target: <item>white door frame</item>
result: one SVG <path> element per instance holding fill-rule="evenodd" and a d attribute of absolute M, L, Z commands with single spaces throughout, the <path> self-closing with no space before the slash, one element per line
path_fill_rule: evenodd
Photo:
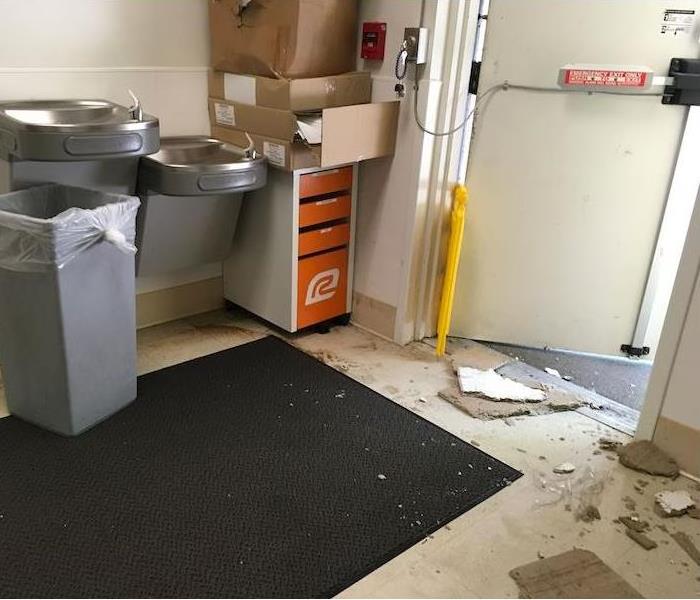
<path fill-rule="evenodd" d="M 656 352 L 665 313 L 668 309 L 674 278 L 677 271 L 696 198 L 696 191 L 700 185 L 700 170 L 697 163 L 700 156 L 700 106 L 692 106 L 688 112 L 674 171 L 651 265 L 631 345 L 635 349 L 650 348 L 652 357 Z"/>
<path fill-rule="evenodd" d="M 686 239 L 666 315 L 658 348 L 636 434 L 636 439 L 652 439 L 664 402 L 693 295 L 700 273 L 700 190 L 699 190 L 688 228 Z"/>

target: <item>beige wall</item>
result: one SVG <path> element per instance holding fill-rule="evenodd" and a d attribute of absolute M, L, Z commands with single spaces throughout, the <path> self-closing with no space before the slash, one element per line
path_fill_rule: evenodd
<path fill-rule="evenodd" d="M 161 120 L 161 131 L 164 135 L 208 133 L 206 100 L 206 70 L 209 62 L 207 0 L 0 0 L 0 100 L 33 98 L 80 97 L 101 97 L 124 104 L 129 102 L 128 89 L 133 89 L 140 97 L 147 112 L 157 115 Z"/>
<path fill-rule="evenodd" d="M 410 109 L 413 90 L 409 90 L 401 105 L 396 151 L 392 158 L 368 161 L 361 164 L 359 174 L 357 237 L 354 290 L 363 296 L 395 309 L 400 300 L 402 268 L 406 255 L 406 238 L 411 212 L 411 205 L 415 204 L 421 145 L 420 131 L 415 127 Z M 387 23 L 387 37 L 384 61 L 366 61 L 358 58 L 358 68 L 370 70 L 373 76 L 373 101 L 392 100 L 396 98 L 394 91 L 394 61 L 402 40 L 404 27 L 417 26 L 420 19 L 421 0 L 360 0 L 360 24 L 365 21 L 382 21 Z M 369 328 L 376 329 L 370 321 L 365 322 Z M 384 319 L 388 313 L 385 307 Z"/>

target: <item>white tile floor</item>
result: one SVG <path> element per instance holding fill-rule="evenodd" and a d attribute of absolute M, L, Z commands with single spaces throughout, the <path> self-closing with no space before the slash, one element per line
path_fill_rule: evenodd
<path fill-rule="evenodd" d="M 353 327 L 335 328 L 330 333 L 290 336 L 291 342 L 388 397 L 465 440 L 478 443 L 483 450 L 525 472 L 524 477 L 383 566 L 341 594 L 345 597 L 518 597 L 517 588 L 508 575 L 508 570 L 537 558 L 539 552 L 546 556 L 577 547 L 592 550 L 647 597 L 700 597 L 700 570 L 666 533 L 657 527 L 663 521 L 652 513 L 653 493 L 664 488 L 686 488 L 700 496 L 694 482 L 681 478 L 672 482 L 633 473 L 606 457 L 606 453 L 594 455 L 597 439 L 602 435 L 624 440 L 624 436 L 575 412 L 512 419 L 508 422 L 475 420 L 436 396 L 453 378 L 448 362 L 434 358 L 431 348 L 418 342 L 402 349 Z M 249 318 L 225 313 L 212 313 L 139 331 L 139 373 L 147 372 L 244 343 L 269 333 L 265 326 Z M 542 506 L 550 497 L 539 487 L 540 472 L 551 478 L 551 467 L 565 460 L 575 463 L 579 474 L 588 468 L 606 481 L 600 504 L 602 520 L 589 524 L 576 522 L 572 513 L 566 510 L 563 502 Z M 616 517 L 630 513 L 624 506 L 624 497 L 635 499 L 640 516 L 655 524 L 650 536 L 660 543 L 658 548 L 647 552 L 624 535 L 623 527 L 612 522 Z M 685 530 L 700 548 L 700 521 L 687 518 L 663 520 L 669 531 Z M 633 488 L 639 479 L 650 481 L 642 495 Z M 0 381 L 0 414 L 6 414 Z"/>

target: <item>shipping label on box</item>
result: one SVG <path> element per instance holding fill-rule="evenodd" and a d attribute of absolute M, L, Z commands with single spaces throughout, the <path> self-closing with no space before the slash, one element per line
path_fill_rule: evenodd
<path fill-rule="evenodd" d="M 215 120 L 216 124 L 235 127 L 236 124 L 234 107 L 232 105 L 219 102 L 214 102 L 214 106 Z"/>

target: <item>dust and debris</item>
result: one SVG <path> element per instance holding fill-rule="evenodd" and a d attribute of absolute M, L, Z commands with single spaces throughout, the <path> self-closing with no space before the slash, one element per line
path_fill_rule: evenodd
<path fill-rule="evenodd" d="M 480 447 L 480 443 L 477 441 L 473 439 L 469 441 L 470 444 L 476 447 Z"/>
<path fill-rule="evenodd" d="M 576 466 L 569 462 L 565 462 L 553 467 L 553 472 L 559 474 L 567 474 L 572 473 L 576 470 Z"/>
<path fill-rule="evenodd" d="M 547 367 L 543 370 L 550 375 L 560 378 L 562 378 L 562 376 L 558 370 L 554 368 Z"/>
<path fill-rule="evenodd" d="M 617 451 L 622 444 L 621 442 L 614 440 L 609 438 L 601 437 L 598 441 L 599 448 L 602 450 Z"/>
<path fill-rule="evenodd" d="M 676 532 L 671 534 L 671 536 L 678 544 L 699 567 L 700 565 L 700 551 L 690 537 L 684 532 Z"/>
<path fill-rule="evenodd" d="M 700 507 L 696 506 L 694 506 L 687 511 L 688 516 L 694 519 L 700 519 Z"/>
<path fill-rule="evenodd" d="M 380 480 L 385 480 L 388 478 L 385 475 L 380 473 L 380 474 L 377 475 L 377 478 Z"/>
<path fill-rule="evenodd" d="M 665 490 L 655 494 L 655 509 L 659 516 L 666 517 L 675 517 L 683 515 L 691 508 L 695 505 L 694 501 L 688 492 L 684 490 Z"/>
<path fill-rule="evenodd" d="M 601 520 L 601 515 L 599 510 L 596 506 L 589 504 L 583 505 L 578 508 L 575 514 L 576 520 L 585 522 L 589 523 L 597 520 Z"/>
<path fill-rule="evenodd" d="M 547 460 L 546 456 L 542 455 L 540 455 L 539 457 L 538 455 L 538 460 L 545 461 Z"/>
<path fill-rule="evenodd" d="M 620 463 L 631 469 L 647 473 L 652 475 L 656 475 L 676 478 L 679 473 L 679 467 L 675 460 L 659 448 L 653 442 L 646 440 L 632 442 L 617 449 L 617 451 Z"/>
<path fill-rule="evenodd" d="M 418 398 L 418 401 L 422 403 L 427 403 L 427 399 L 426 398 L 421 396 L 421 397 Z"/>
<path fill-rule="evenodd" d="M 631 529 L 627 529 L 626 534 L 629 538 L 633 540 L 639 545 L 648 551 L 654 549 L 658 547 L 658 545 L 655 541 L 648 537 L 645 533 Z"/>

